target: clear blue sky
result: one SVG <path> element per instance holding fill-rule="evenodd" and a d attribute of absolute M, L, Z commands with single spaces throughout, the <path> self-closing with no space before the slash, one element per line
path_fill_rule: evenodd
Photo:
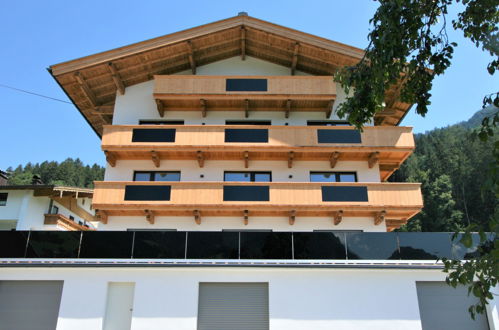
<path fill-rule="evenodd" d="M 251 16 L 361 48 L 367 46 L 368 21 L 374 13 L 377 3 L 370 0 L 288 1 L 122 1 L 20 1 L 2 1 L 0 5 L 0 43 L 2 47 L 0 54 L 0 83 L 67 100 L 65 95 L 46 70 L 49 65 L 99 52 L 233 16 L 240 11 L 246 11 Z M 79 158 L 85 163 L 97 163 L 103 165 L 105 161 L 100 148 L 100 140 L 73 106 L 17 92 L 0 87 L 0 139 L 2 143 L 0 154 L 0 169 L 27 163 L 48 160 L 62 161 L 68 157 Z M 499 79 L 488 75 L 485 68 L 490 58 L 458 33 L 451 31 L 449 37 L 459 43 L 452 66 L 445 75 L 436 79 L 433 90 L 432 104 L 427 118 L 422 118 L 411 112 L 404 120 L 403 125 L 414 126 L 417 133 L 465 120 L 481 107 L 481 101 L 484 94 L 493 92 L 499 85 Z"/>

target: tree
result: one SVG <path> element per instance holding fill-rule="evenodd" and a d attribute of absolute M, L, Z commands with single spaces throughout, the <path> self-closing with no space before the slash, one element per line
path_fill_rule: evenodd
<path fill-rule="evenodd" d="M 448 6 L 461 2 L 465 9 L 452 20 L 452 28 L 459 30 L 477 46 L 491 55 L 492 59 L 486 69 L 492 76 L 499 67 L 499 0 L 378 0 L 380 5 L 370 23 L 374 26 L 368 37 L 370 42 L 363 58 L 357 65 L 344 68 L 335 76 L 349 96 L 338 108 L 338 116 L 348 118 L 349 122 L 360 129 L 373 118 L 376 113 L 383 109 L 383 99 L 388 88 L 400 81 L 404 82 L 401 92 L 402 101 L 416 104 L 416 112 L 423 116 L 427 113 L 430 102 L 432 83 L 435 76 L 443 74 L 451 64 L 453 51 L 457 44 L 450 41 L 447 34 L 448 22 Z M 444 261 L 446 271 L 450 273 L 447 279 L 449 284 L 456 285 L 456 281 L 469 286 L 469 291 L 479 298 L 479 304 L 470 307 L 470 312 L 473 318 L 476 312 L 481 313 L 485 310 L 485 306 L 491 297 L 490 288 L 497 285 L 499 266 L 498 249 L 499 245 L 496 240 L 490 249 L 481 249 L 482 256 L 464 263 L 460 260 Z M 482 141 L 492 140 L 494 160 L 490 166 L 489 177 L 489 186 L 499 198 L 499 143 L 496 132 L 499 121 L 499 110 L 482 120 L 482 126 L 477 135 Z M 471 241 L 469 231 L 474 230 L 490 230 L 497 234 L 497 220 L 493 218 L 488 227 L 469 226 L 461 239 L 462 244 L 470 245 Z M 484 97 L 483 106 L 493 104 L 499 108 L 499 92 Z M 487 245 L 486 235 L 480 235 L 484 239 L 481 245 Z"/>

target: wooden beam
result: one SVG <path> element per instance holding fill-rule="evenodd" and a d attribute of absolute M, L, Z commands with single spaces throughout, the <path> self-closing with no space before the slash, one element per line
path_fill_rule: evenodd
<path fill-rule="evenodd" d="M 333 109 L 334 104 L 334 100 L 330 100 L 328 104 L 328 111 L 326 113 L 326 119 L 329 119 L 331 116 Z"/>
<path fill-rule="evenodd" d="M 161 160 L 159 155 L 156 151 L 152 150 L 154 151 L 151 151 L 151 157 L 153 164 L 154 162 L 155 167 L 159 168 L 160 166 L 160 162 Z"/>
<path fill-rule="evenodd" d="M 245 118 L 248 118 L 249 116 L 249 100 L 247 99 L 244 100 L 245 114 Z"/>
<path fill-rule="evenodd" d="M 249 222 L 248 218 L 249 216 L 249 212 L 248 210 L 244 210 L 243 215 L 244 219 L 243 221 L 244 225 L 248 225 L 248 220 Z"/>
<path fill-rule="evenodd" d="M 158 112 L 160 116 L 160 117 L 164 117 L 165 108 L 161 100 L 157 99 L 155 99 Z"/>
<path fill-rule="evenodd" d="M 288 168 L 292 168 L 293 164 L 294 155 L 294 151 L 290 151 L 289 153 L 288 151 Z"/>
<path fill-rule="evenodd" d="M 193 211 L 195 223 L 199 225 L 201 224 L 201 214 L 199 210 L 195 210 Z"/>
<path fill-rule="evenodd" d="M 96 213 L 96 217 L 101 223 L 106 224 L 108 223 L 108 216 L 106 212 L 101 210 L 96 210 L 95 213 Z"/>
<path fill-rule="evenodd" d="M 123 95 L 125 94 L 125 87 L 123 82 L 121 79 L 117 69 L 113 62 L 109 62 L 108 65 L 109 69 L 111 73 L 111 76 L 116 87 L 120 94 Z"/>
<path fill-rule="evenodd" d="M 202 151 L 197 151 L 196 155 L 199 167 L 202 168 L 204 167 L 204 163 L 205 159 L 204 155 Z"/>
<path fill-rule="evenodd" d="M 368 158 L 368 164 L 369 168 L 372 168 L 379 160 L 379 152 L 374 152 L 370 154 Z"/>
<path fill-rule="evenodd" d="M 115 154 L 111 152 L 105 150 L 104 152 L 106 157 L 106 160 L 111 167 L 115 167 L 117 159 Z"/>
<path fill-rule="evenodd" d="M 286 101 L 286 105 L 285 118 L 289 118 L 290 113 L 291 109 L 291 99 L 289 99 Z"/>
<path fill-rule="evenodd" d="M 205 118 L 207 114 L 207 109 L 206 100 L 204 99 L 200 99 L 200 103 L 202 111 L 202 117 Z"/>
<path fill-rule="evenodd" d="M 149 210 L 145 210 L 146 215 L 146 219 L 152 226 L 155 222 L 155 215 L 153 211 Z"/>
<path fill-rule="evenodd" d="M 244 159 L 244 164 L 245 168 L 249 168 L 249 152 L 247 151 L 245 151 L 243 155 Z"/>
<path fill-rule="evenodd" d="M 194 54 L 193 50 L 192 43 L 189 39 L 187 42 L 188 51 L 188 55 L 189 61 L 191 68 L 193 76 L 194 75 L 196 74 L 196 64 L 194 60 Z"/>
<path fill-rule="evenodd" d="M 101 115 L 113 115 L 114 110 L 114 106 L 112 105 L 102 105 L 94 107 L 93 113 Z"/>
<path fill-rule="evenodd" d="M 93 92 L 90 88 L 85 80 L 80 73 L 81 72 L 76 72 L 75 74 L 74 72 L 74 77 L 77 82 L 83 90 L 84 94 L 90 103 L 93 108 L 94 108 L 99 105 L 100 105 L 97 98 Z"/>
<path fill-rule="evenodd" d="M 330 156 L 330 167 L 333 168 L 335 167 L 340 156 L 340 152 L 333 152 Z"/>
<path fill-rule="evenodd" d="M 384 210 L 380 212 L 379 212 L 375 215 L 374 224 L 374 225 L 378 225 L 382 223 L 385 219 L 386 211 Z"/>
<path fill-rule="evenodd" d="M 296 216 L 296 212 L 295 210 L 291 210 L 289 214 L 289 225 L 294 225 Z"/>
<path fill-rule="evenodd" d="M 338 210 L 340 211 L 335 212 L 333 217 L 333 221 L 334 225 L 337 225 L 341 223 L 343 215 L 343 210 Z"/>
<path fill-rule="evenodd" d="M 298 55 L 300 43 L 296 42 L 294 48 L 292 61 L 291 68 L 291 75 L 294 75 L 295 73 L 297 63 L 298 59 Z"/>
<path fill-rule="evenodd" d="M 246 30 L 244 26 L 241 26 L 241 59 L 244 60 L 245 60 L 246 52 Z"/>

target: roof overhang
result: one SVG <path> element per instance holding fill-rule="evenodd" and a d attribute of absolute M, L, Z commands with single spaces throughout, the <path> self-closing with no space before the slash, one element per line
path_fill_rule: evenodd
<path fill-rule="evenodd" d="M 62 197 L 77 197 L 84 198 L 82 197 L 93 198 L 93 189 L 73 187 L 46 185 L 45 184 L 39 185 L 0 185 L 0 191 L 11 190 L 34 190 L 34 196 Z"/>
<path fill-rule="evenodd" d="M 333 75 L 339 68 L 356 64 L 364 56 L 364 51 L 360 49 L 244 15 L 230 18 L 96 54 L 50 66 L 49 71 L 97 134 L 101 137 L 103 125 L 109 124 L 112 118 L 116 93 L 124 93 L 126 87 L 152 80 L 154 75 L 172 74 L 191 69 L 194 75 L 197 67 L 236 56 L 250 56 L 284 66 L 290 67 L 290 75 L 297 70 L 316 75 Z M 399 101 L 400 86 L 395 86 L 387 92 L 386 109 L 375 117 L 376 125 L 398 125 L 411 105 Z"/>

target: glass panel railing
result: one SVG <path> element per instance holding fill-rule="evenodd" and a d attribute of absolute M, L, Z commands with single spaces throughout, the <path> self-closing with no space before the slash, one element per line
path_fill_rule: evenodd
<path fill-rule="evenodd" d="M 79 258 L 131 258 L 132 254 L 133 236 L 134 232 L 104 231 L 99 232 L 95 231 L 96 232 L 84 232 L 82 238 Z"/>
<path fill-rule="evenodd" d="M 399 254 L 397 240 L 397 233 L 362 233 L 346 233 L 347 251 L 347 258 L 350 259 L 379 260 L 386 260 L 399 259 Z"/>
<path fill-rule="evenodd" d="M 56 231 L 32 231 L 30 237 L 27 249 L 26 256 L 28 258 L 77 258 L 80 242 L 81 232 L 74 231 L 70 232 Z"/>
<path fill-rule="evenodd" d="M 426 233 L 422 235 L 419 233 L 400 232 L 402 233 L 398 233 L 401 259 L 408 260 L 414 259 L 415 260 L 435 260 L 443 258 L 451 258 L 451 246 L 450 238 L 451 234 L 447 233 Z"/>
<path fill-rule="evenodd" d="M 227 78 L 226 81 L 226 91 L 233 91 L 231 92 L 240 91 L 248 91 L 253 92 L 258 91 L 262 91 L 266 92 L 268 87 L 267 84 L 267 79 L 255 78 Z"/>
<path fill-rule="evenodd" d="M 229 186 L 223 186 L 223 200 L 226 201 L 269 201 L 269 186 Z"/>
<path fill-rule="evenodd" d="M 146 129 L 133 129 L 132 134 L 132 142 L 175 142 L 176 129 L 168 129 L 164 128 L 160 129 Z"/>
<path fill-rule="evenodd" d="M 135 233 L 133 254 L 133 258 L 154 259 L 181 259 L 185 258 L 186 248 L 185 250 L 186 236 L 186 232 L 164 231 L 137 231 Z"/>
<path fill-rule="evenodd" d="M 187 259 L 238 259 L 239 232 L 189 232 L 187 240 Z"/>
<path fill-rule="evenodd" d="M 472 247 L 466 248 L 459 241 L 459 236 L 451 243 L 451 233 L 404 233 L 328 232 L 279 232 L 259 231 L 187 232 L 165 231 L 94 231 L 90 232 L 62 231 L 0 231 L 0 258 L 63 258 L 74 259 L 78 258 L 101 259 L 127 258 L 146 259 L 282 259 L 311 260 L 318 259 L 341 260 L 427 260 L 433 261 L 444 258 L 469 259 L 478 255 L 480 241 L 477 234 L 472 234 Z M 489 234 L 488 239 L 481 248 L 490 249 L 494 242 L 495 237 Z"/>
<path fill-rule="evenodd" d="M 318 143 L 358 143 L 362 143 L 360 131 L 356 130 L 334 130 L 318 129 L 317 132 L 318 139 Z"/>
<path fill-rule="evenodd" d="M 171 193 L 171 185 L 164 185 L 159 186 L 155 185 L 126 185 L 125 188 L 125 193 L 124 200 L 129 201 L 169 201 Z"/>
<path fill-rule="evenodd" d="M 25 252 L 27 245 L 27 241 L 29 232 L 25 231 L 0 231 L 0 258 L 21 258 L 25 257 Z"/>
<path fill-rule="evenodd" d="M 240 259 L 292 259 L 292 234 L 289 232 L 240 232 Z"/>
<path fill-rule="evenodd" d="M 235 142 L 244 143 L 268 143 L 268 129 L 225 129 L 225 143 L 229 142 L 237 143 Z"/>
<path fill-rule="evenodd" d="M 480 256 L 481 252 L 488 252 L 493 248 L 495 239 L 497 239 L 494 233 L 488 233 L 486 236 L 486 241 L 481 244 L 479 234 L 475 233 L 471 233 L 471 246 L 467 247 L 461 243 L 462 234 L 457 235 L 455 239 L 452 242 L 452 258 L 457 259 L 463 260 L 475 258 Z"/>
<path fill-rule="evenodd" d="M 368 202 L 368 192 L 366 186 L 322 186 L 321 189 L 323 202 Z"/>
<path fill-rule="evenodd" d="M 294 259 L 346 259 L 346 252 L 345 235 L 344 233 L 322 232 L 295 232 L 293 235 Z"/>

